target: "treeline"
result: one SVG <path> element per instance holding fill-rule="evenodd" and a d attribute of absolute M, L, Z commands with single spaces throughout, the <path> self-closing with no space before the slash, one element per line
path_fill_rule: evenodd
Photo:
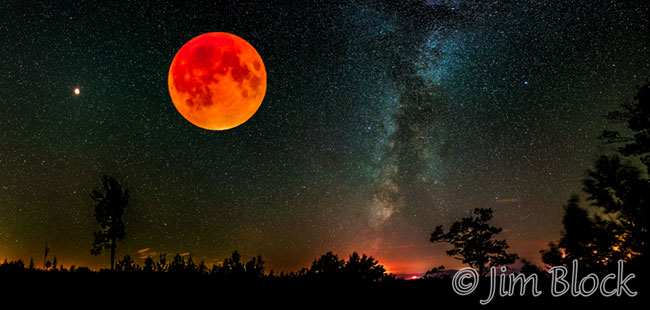
<path fill-rule="evenodd" d="M 136 263 L 130 255 L 125 255 L 122 259 L 117 261 L 113 270 L 105 269 L 94 271 L 86 267 L 71 266 L 69 269 L 62 266 L 51 265 L 44 268 L 36 268 L 32 259 L 27 267 L 22 260 L 10 261 L 5 260 L 0 266 L 0 273 L 20 273 L 24 272 L 45 273 L 94 273 L 99 272 L 151 274 L 195 275 L 218 278 L 249 279 L 274 278 L 296 278 L 333 281 L 337 280 L 370 283 L 375 283 L 388 280 L 394 280 L 395 276 L 386 272 L 385 268 L 374 258 L 365 254 L 360 255 L 355 252 L 349 256 L 349 260 L 342 259 L 332 252 L 328 252 L 313 261 L 309 268 L 303 268 L 296 272 L 276 274 L 273 270 L 266 272 L 265 262 L 261 256 L 256 256 L 247 261 L 243 260 L 237 250 L 220 264 L 206 265 L 204 261 L 195 262 L 193 256 L 176 254 L 170 261 L 164 253 L 155 258 L 147 257 L 142 265 Z"/>

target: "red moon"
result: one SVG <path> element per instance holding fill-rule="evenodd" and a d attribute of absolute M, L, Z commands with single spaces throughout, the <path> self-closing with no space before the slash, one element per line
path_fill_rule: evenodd
<path fill-rule="evenodd" d="M 243 39 L 235 35 L 222 32 L 212 32 L 195 37 L 184 45 L 175 56 L 169 69 L 168 82 L 169 92 L 173 103 L 180 114 L 191 123 L 201 128 L 212 130 L 226 130 L 241 125 L 253 116 L 260 106 L 265 95 L 267 84 L 267 76 L 265 67 L 260 56 L 253 46 Z"/>

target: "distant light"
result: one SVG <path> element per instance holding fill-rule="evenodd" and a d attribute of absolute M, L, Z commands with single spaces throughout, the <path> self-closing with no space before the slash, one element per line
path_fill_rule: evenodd
<path fill-rule="evenodd" d="M 420 278 L 416 275 L 414 275 L 409 278 L 410 280 L 414 280 Z"/>
<path fill-rule="evenodd" d="M 525 84 L 523 85 L 527 85 L 530 83 L 527 81 L 522 82 Z"/>
<path fill-rule="evenodd" d="M 80 89 L 79 88 L 75 88 L 74 90 L 74 94 L 76 95 L 80 95 Z"/>

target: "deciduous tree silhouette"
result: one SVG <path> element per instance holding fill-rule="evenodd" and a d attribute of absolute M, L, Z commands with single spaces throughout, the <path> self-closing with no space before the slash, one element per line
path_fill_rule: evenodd
<path fill-rule="evenodd" d="M 304 276 L 318 280 L 335 281 L 350 281 L 360 283 L 371 283 L 380 281 L 389 278 L 393 278 L 392 275 L 387 275 L 384 267 L 375 259 L 364 254 L 360 255 L 356 252 L 351 254 L 348 261 L 341 259 L 335 254 L 330 251 L 326 253 L 314 260 L 309 269 L 304 269 L 296 274 L 293 273 L 289 274 L 289 277 L 295 276 L 300 277 Z"/>
<path fill-rule="evenodd" d="M 376 282 L 383 278 L 385 274 L 385 268 L 381 265 L 372 257 L 368 257 L 365 253 L 361 256 L 356 252 L 355 252 L 349 256 L 349 260 L 345 263 L 343 269 L 346 279 L 364 282 Z"/>
<path fill-rule="evenodd" d="M 91 251 L 92 255 L 99 255 L 105 250 L 110 250 L 111 270 L 114 269 L 115 254 L 117 243 L 125 238 L 125 226 L 122 218 L 129 199 L 129 193 L 128 189 L 123 189 L 120 183 L 114 178 L 110 176 L 104 176 L 103 181 L 103 189 L 99 190 L 93 190 L 90 196 L 95 203 L 94 216 L 102 229 L 93 233 L 95 237 Z"/>
<path fill-rule="evenodd" d="M 430 278 L 435 277 L 441 274 L 445 269 L 444 265 L 440 265 L 440 266 L 432 268 L 432 269 L 426 272 L 424 277 L 426 278 Z"/>
<path fill-rule="evenodd" d="M 313 261 L 311 267 L 307 270 L 307 275 L 310 276 L 321 279 L 331 279 L 336 277 L 340 275 L 344 265 L 346 261 L 338 259 L 338 256 L 330 251 L 324 254 L 319 258 Z"/>
<path fill-rule="evenodd" d="M 449 256 L 453 256 L 457 259 L 477 270 L 481 276 L 485 276 L 489 270 L 489 267 L 505 265 L 514 263 L 518 257 L 517 254 L 505 252 L 509 247 L 505 240 L 496 240 L 492 237 L 501 232 L 501 228 L 491 226 L 487 223 L 492 217 L 492 210 L 489 208 L 476 208 L 473 212 L 475 217 L 471 215 L 453 223 L 448 232 L 444 233 L 442 225 L 436 227 L 434 231 L 431 235 L 430 242 L 446 242 L 452 245 L 453 249 L 445 251 Z"/>

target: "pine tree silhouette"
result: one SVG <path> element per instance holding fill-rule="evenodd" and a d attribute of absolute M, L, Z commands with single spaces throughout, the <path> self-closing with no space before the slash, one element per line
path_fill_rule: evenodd
<path fill-rule="evenodd" d="M 104 176 L 103 181 L 103 190 L 93 190 L 90 196 L 95 203 L 94 216 L 102 229 L 93 233 L 95 237 L 91 251 L 92 255 L 99 255 L 105 250 L 110 250 L 110 260 L 111 270 L 114 269 L 115 254 L 117 243 L 125 238 L 125 226 L 122 218 L 129 199 L 129 193 L 128 189 L 123 189 L 120 183 L 114 178 L 110 176 Z"/>
<path fill-rule="evenodd" d="M 448 232 L 444 233 L 441 225 L 436 227 L 434 231 L 431 235 L 430 242 L 446 242 L 452 245 L 453 249 L 445 251 L 447 254 L 456 258 L 476 269 L 481 276 L 486 276 L 490 266 L 500 266 L 514 263 L 518 257 L 517 254 L 505 252 L 509 247 L 505 240 L 496 240 L 492 237 L 501 232 L 501 228 L 491 226 L 487 223 L 492 217 L 492 210 L 488 208 L 484 209 L 480 208 L 476 208 L 473 212 L 474 216 L 465 217 L 460 220 L 453 223 Z"/>

